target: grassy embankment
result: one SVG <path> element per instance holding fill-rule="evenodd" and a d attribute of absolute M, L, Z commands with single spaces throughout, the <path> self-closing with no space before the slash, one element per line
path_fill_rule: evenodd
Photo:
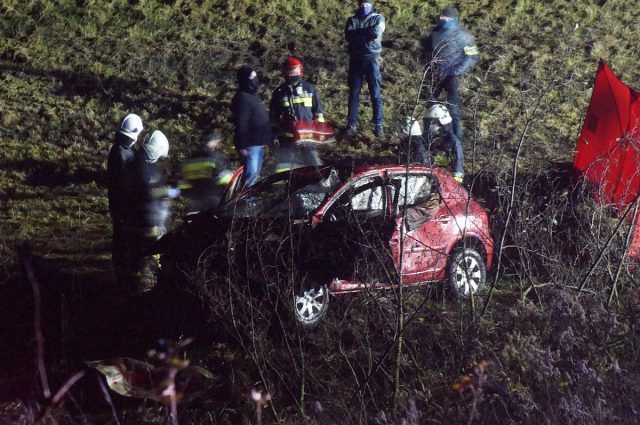
<path fill-rule="evenodd" d="M 2 156 L 3 238 L 27 238 L 38 244 L 42 252 L 67 257 L 89 254 L 91 258 L 104 257 L 108 228 L 104 190 L 104 162 L 115 125 L 128 110 L 143 114 L 148 128 L 161 128 L 172 141 L 171 159 L 166 165 L 171 177 L 199 134 L 215 125 L 223 126 L 229 138 L 228 105 L 234 90 L 234 70 L 245 62 L 255 66 L 261 74 L 265 99 L 279 80 L 279 65 L 295 43 L 295 53 L 305 58 L 307 78 L 318 85 L 329 118 L 341 125 L 346 114 L 346 64 L 342 28 L 350 8 L 338 2 L 272 1 L 258 5 L 241 1 L 167 2 L 13 1 L 2 5 L 2 115 L 0 139 Z M 473 0 L 462 5 L 462 20 L 475 34 L 482 52 L 482 62 L 466 79 L 465 116 L 468 173 L 488 166 L 500 168 L 511 161 L 525 118 L 546 85 L 555 80 L 527 137 L 521 161 L 521 169 L 534 173 L 551 161 L 569 161 L 589 96 L 597 59 L 603 57 L 623 79 L 632 83 L 638 78 L 637 56 L 633 48 L 635 16 L 624 1 L 608 1 L 602 6 L 586 1 L 554 6 L 528 1 L 491 3 Z M 415 1 L 376 3 L 389 22 L 385 38 L 384 90 L 389 143 L 393 143 L 396 118 L 403 105 L 412 105 L 420 79 L 417 38 L 429 30 L 441 5 Z M 339 144 L 331 156 L 377 156 L 368 148 L 370 133 L 355 147 Z M 365 107 L 362 120 L 365 125 L 370 110 Z"/>

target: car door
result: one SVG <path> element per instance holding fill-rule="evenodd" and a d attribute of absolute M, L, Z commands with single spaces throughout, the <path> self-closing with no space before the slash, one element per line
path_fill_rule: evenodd
<path fill-rule="evenodd" d="M 314 249 L 322 247 L 317 256 L 318 266 L 325 274 L 332 274 L 331 280 L 337 280 L 341 282 L 336 291 L 344 290 L 349 291 L 362 289 L 371 284 L 377 286 L 384 285 L 383 281 L 389 280 L 388 276 L 395 272 L 389 249 L 388 242 L 394 226 L 392 219 L 390 193 L 383 178 L 379 176 L 356 179 L 351 186 L 342 192 L 326 210 L 322 220 L 314 230 Z"/>
<path fill-rule="evenodd" d="M 390 244 L 396 263 L 402 272 L 404 284 L 410 284 L 441 279 L 444 275 L 447 258 L 447 249 L 450 244 L 448 227 L 452 225 L 454 219 L 442 201 L 439 184 L 436 176 L 424 173 L 417 173 L 408 175 L 395 176 L 393 180 L 398 191 L 394 197 L 395 212 L 397 210 L 396 228 L 390 240 Z M 401 242 L 403 249 L 399 250 Z"/>

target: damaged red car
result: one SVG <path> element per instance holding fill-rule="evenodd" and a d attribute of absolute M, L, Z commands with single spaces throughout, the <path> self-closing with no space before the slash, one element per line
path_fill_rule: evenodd
<path fill-rule="evenodd" d="M 493 254 L 493 245 L 486 211 L 445 170 L 419 166 L 386 165 L 357 167 L 339 166 L 306 167 L 275 174 L 264 179 L 250 190 L 234 193 L 239 184 L 239 172 L 230 186 L 230 198 L 222 208 L 200 212 L 157 242 L 155 252 L 160 253 L 163 272 L 177 277 L 176 273 L 193 276 L 194 269 L 214 270 L 218 278 L 233 272 L 238 284 L 271 285 L 295 281 L 292 310 L 296 321 L 306 327 L 316 326 L 327 312 L 331 295 L 359 291 L 390 288 L 395 285 L 412 286 L 444 281 L 457 296 L 467 297 L 483 290 Z"/>

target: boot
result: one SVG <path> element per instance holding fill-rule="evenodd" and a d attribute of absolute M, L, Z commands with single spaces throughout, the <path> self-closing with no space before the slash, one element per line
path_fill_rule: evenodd
<path fill-rule="evenodd" d="M 381 139 L 384 137 L 384 132 L 382 124 L 377 124 L 376 126 L 375 124 L 374 134 L 376 138 Z"/>

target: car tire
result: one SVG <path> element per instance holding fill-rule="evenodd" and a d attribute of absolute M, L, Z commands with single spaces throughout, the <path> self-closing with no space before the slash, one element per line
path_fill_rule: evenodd
<path fill-rule="evenodd" d="M 486 265 L 480 253 L 476 249 L 469 247 L 456 249 L 453 254 L 449 265 L 447 279 L 450 290 L 459 298 L 468 298 L 472 295 L 478 295 L 483 292 L 486 282 Z"/>
<path fill-rule="evenodd" d="M 305 328 L 312 328 L 318 325 L 323 319 L 327 312 L 329 304 L 329 291 L 327 285 L 307 285 L 295 293 L 293 306 L 295 319 L 298 324 Z"/>

